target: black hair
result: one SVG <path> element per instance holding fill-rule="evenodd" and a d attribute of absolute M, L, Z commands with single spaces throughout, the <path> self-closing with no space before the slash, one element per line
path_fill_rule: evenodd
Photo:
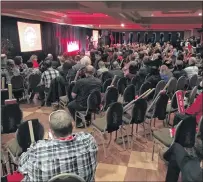
<path fill-rule="evenodd" d="M 33 66 L 33 65 L 32 61 L 27 61 L 27 63 L 26 63 L 28 68 L 32 68 Z"/>
<path fill-rule="evenodd" d="M 22 57 L 20 56 L 16 56 L 14 59 L 14 60 L 15 65 L 19 65 L 18 66 L 22 63 Z"/>

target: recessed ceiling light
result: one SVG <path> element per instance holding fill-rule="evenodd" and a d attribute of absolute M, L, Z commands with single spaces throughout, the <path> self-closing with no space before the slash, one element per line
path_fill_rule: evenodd
<path fill-rule="evenodd" d="M 200 16 L 202 16 L 202 13 L 197 14 Z"/>
<path fill-rule="evenodd" d="M 154 14 L 151 14 L 151 16 L 154 16 Z"/>
<path fill-rule="evenodd" d="M 121 26 L 124 27 L 125 26 L 122 22 Z"/>

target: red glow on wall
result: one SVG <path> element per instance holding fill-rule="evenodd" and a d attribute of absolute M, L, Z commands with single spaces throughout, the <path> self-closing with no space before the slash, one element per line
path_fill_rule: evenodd
<path fill-rule="evenodd" d="M 79 51 L 79 42 L 77 41 L 68 41 L 67 44 L 67 52 L 70 52 L 68 53 L 72 52 Z"/>

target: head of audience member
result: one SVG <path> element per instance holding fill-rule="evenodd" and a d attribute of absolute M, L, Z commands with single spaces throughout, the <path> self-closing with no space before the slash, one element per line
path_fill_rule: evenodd
<path fill-rule="evenodd" d="M 52 61 L 53 61 L 53 55 L 49 53 L 47 56 L 48 59 Z"/>
<path fill-rule="evenodd" d="M 76 55 L 75 57 L 75 61 L 76 63 L 80 63 L 81 57 L 80 55 Z"/>
<path fill-rule="evenodd" d="M 91 60 L 88 56 L 84 56 L 80 61 L 81 64 L 86 66 L 91 65 Z"/>
<path fill-rule="evenodd" d="M 190 57 L 189 60 L 188 64 L 190 65 L 188 66 L 195 66 L 196 62 L 196 58 L 194 57 Z"/>
<path fill-rule="evenodd" d="M 116 69 L 120 69 L 119 63 L 116 61 L 115 60 L 112 64 L 112 68 L 115 70 Z"/>
<path fill-rule="evenodd" d="M 15 65 L 20 66 L 21 65 L 23 60 L 21 56 L 16 56 L 14 59 Z"/>
<path fill-rule="evenodd" d="M 10 59 L 8 59 L 7 62 L 6 68 L 8 71 L 12 71 L 15 66 L 15 64 L 14 60 Z"/>
<path fill-rule="evenodd" d="M 90 65 L 89 65 L 85 67 L 85 76 L 87 77 L 95 75 L 94 74 L 94 67 Z"/>
<path fill-rule="evenodd" d="M 37 55 L 32 55 L 30 58 L 31 61 L 37 61 L 38 59 Z"/>
<path fill-rule="evenodd" d="M 99 61 L 98 66 L 100 68 L 105 68 L 105 63 L 103 61 Z"/>
<path fill-rule="evenodd" d="M 149 56 L 145 56 L 143 59 L 144 66 L 145 65 L 149 65 L 147 64 L 151 61 L 150 60 Z"/>
<path fill-rule="evenodd" d="M 80 51 L 80 56 L 81 58 L 85 56 L 85 50 L 84 49 Z"/>
<path fill-rule="evenodd" d="M 55 139 L 56 138 L 62 138 L 67 137 L 71 135 L 73 130 L 72 119 L 72 118 L 66 111 L 62 110 L 57 110 L 59 111 L 52 112 L 49 117 L 49 123 L 51 131 Z"/>
<path fill-rule="evenodd" d="M 169 68 L 165 65 L 162 65 L 160 68 L 160 74 L 165 75 L 166 75 L 170 72 Z"/>
<path fill-rule="evenodd" d="M 140 52 L 139 53 L 139 59 L 142 60 L 143 60 L 144 56 L 144 52 L 142 51 Z"/>
<path fill-rule="evenodd" d="M 61 65 L 63 65 L 65 62 L 65 60 L 63 56 L 61 55 L 60 54 L 57 58 Z"/>
<path fill-rule="evenodd" d="M 48 59 L 46 59 L 43 63 L 44 68 L 46 71 L 49 67 L 50 69 L 52 65 L 52 61 Z"/>
<path fill-rule="evenodd" d="M 67 73 L 72 67 L 72 65 L 71 61 L 67 61 L 63 64 L 62 68 L 63 72 Z"/>
<path fill-rule="evenodd" d="M 33 68 L 33 64 L 32 61 L 28 60 L 27 63 L 26 63 L 28 68 Z"/>
<path fill-rule="evenodd" d="M 181 60 L 176 60 L 175 67 L 177 70 L 182 70 L 183 68 L 183 61 Z"/>
<path fill-rule="evenodd" d="M 129 67 L 129 73 L 132 74 L 136 74 L 139 68 L 138 63 L 135 61 L 131 61 Z"/>
<path fill-rule="evenodd" d="M 56 61 L 51 61 L 51 66 L 53 69 L 57 69 L 58 65 L 58 62 Z"/>

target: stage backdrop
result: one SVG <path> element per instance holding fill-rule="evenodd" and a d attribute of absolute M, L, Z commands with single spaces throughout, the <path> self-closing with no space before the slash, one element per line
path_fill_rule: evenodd
<path fill-rule="evenodd" d="M 7 39 L 13 44 L 13 48 L 11 49 L 9 57 L 12 58 L 17 55 L 19 55 L 23 56 L 24 61 L 26 62 L 32 54 L 34 54 L 38 55 L 39 59 L 44 59 L 45 57 L 48 53 L 52 53 L 54 55 L 55 59 L 57 55 L 66 51 L 67 49 L 67 41 L 78 41 L 80 45 L 80 50 L 86 47 L 86 35 L 89 34 L 93 30 L 89 29 L 80 27 L 76 27 L 67 25 L 62 25 L 51 23 L 35 21 L 23 19 L 4 16 L 1 16 L 1 39 L 7 40 L 5 39 Z M 27 52 L 22 53 L 20 50 L 20 43 L 19 39 L 17 23 L 18 21 L 20 22 L 35 23 L 40 23 L 41 27 L 41 31 L 42 49 L 41 51 Z"/>

